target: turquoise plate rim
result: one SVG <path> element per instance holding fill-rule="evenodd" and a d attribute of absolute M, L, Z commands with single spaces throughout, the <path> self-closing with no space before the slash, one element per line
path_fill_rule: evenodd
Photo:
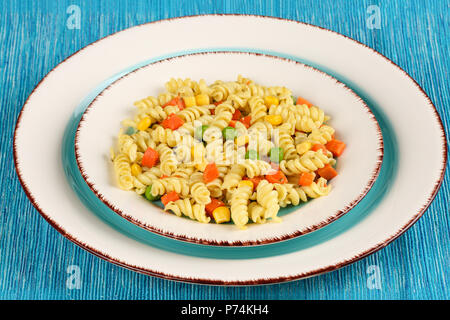
<path fill-rule="evenodd" d="M 180 51 L 152 58 L 131 66 L 103 81 L 84 98 L 74 111 L 63 136 L 61 157 L 66 178 L 74 191 L 85 206 L 105 222 L 116 230 L 136 240 L 156 248 L 180 254 L 205 258 L 222 259 L 243 259 L 260 258 L 284 254 L 304 249 L 329 240 L 348 229 L 354 226 L 376 208 L 388 191 L 391 183 L 386 183 L 395 178 L 398 161 L 397 155 L 394 151 L 397 144 L 396 138 L 390 122 L 377 104 L 352 82 L 326 67 L 303 58 L 274 51 L 240 47 L 214 47 Z M 330 224 L 310 233 L 294 238 L 273 243 L 238 247 L 211 245 L 183 241 L 157 234 L 141 228 L 118 215 L 99 199 L 86 183 L 79 170 L 76 162 L 75 149 L 75 137 L 79 122 L 85 110 L 95 98 L 112 83 L 129 73 L 149 64 L 168 59 L 187 55 L 214 52 L 228 52 L 262 54 L 299 62 L 323 72 L 337 79 L 346 85 L 362 98 L 374 115 L 381 129 L 384 145 L 384 157 L 378 177 L 364 198 L 351 210 Z"/>
<path fill-rule="evenodd" d="M 160 235 L 178 240 L 208 245 L 225 246 L 240 246 L 263 245 L 283 241 L 307 234 L 323 227 L 335 221 L 347 213 L 359 203 L 366 195 L 372 187 L 379 174 L 384 155 L 384 148 L 381 130 L 375 116 L 363 100 L 363 106 L 372 118 L 371 121 L 375 122 L 378 138 L 377 146 L 378 152 L 378 157 L 370 178 L 366 183 L 363 190 L 359 193 L 357 197 L 351 201 L 342 209 L 337 210 L 333 215 L 329 215 L 326 219 L 309 226 L 305 229 L 261 239 L 241 241 L 239 240 L 223 241 L 198 237 L 191 237 L 185 234 L 177 234 L 173 232 L 166 231 L 155 226 L 146 224 L 132 215 L 122 211 L 112 202 L 106 198 L 91 180 L 86 173 L 80 160 L 79 136 L 83 121 L 86 119 L 86 115 L 92 107 L 96 100 L 118 82 L 123 80 L 132 74 L 154 64 L 165 62 L 178 58 L 182 58 L 195 55 L 214 54 L 245 54 L 257 57 L 261 56 L 296 63 L 304 67 L 312 70 L 332 79 L 341 85 L 359 100 L 362 100 L 357 94 L 344 84 L 328 74 L 310 66 L 297 61 L 266 54 L 250 52 L 248 48 L 244 49 L 240 49 L 247 52 L 239 51 L 212 51 L 196 53 L 189 53 L 178 55 L 175 57 L 148 62 L 146 59 L 143 66 L 138 67 L 141 63 L 128 68 L 129 72 L 113 81 L 92 100 L 84 110 L 75 135 L 75 155 L 79 171 L 87 184 L 96 196 L 113 211 L 125 219 L 142 228 Z M 306 203 L 302 203 L 296 206 L 289 206 L 280 209 L 278 216 L 282 216 L 298 210 L 303 206 L 315 200 L 311 199 Z M 152 203 L 158 208 L 163 210 L 164 208 L 160 200 Z"/>

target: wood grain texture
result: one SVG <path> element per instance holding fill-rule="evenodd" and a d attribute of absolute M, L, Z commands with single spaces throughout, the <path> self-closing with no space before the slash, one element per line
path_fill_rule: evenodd
<path fill-rule="evenodd" d="M 403 235 L 386 248 L 358 262 L 337 271 L 312 278 L 283 284 L 241 288 L 205 286 L 178 283 L 138 274 L 108 263 L 86 252 L 67 240 L 43 220 L 25 196 L 14 170 L 12 151 L 12 141 L 15 122 L 25 100 L 40 80 L 63 59 L 92 42 L 111 33 L 142 23 L 177 16 L 211 13 L 241 13 L 267 15 L 302 21 L 334 30 L 364 43 L 390 58 L 412 76 L 425 90 L 438 109 L 448 133 L 450 123 L 449 86 L 449 5 L 447 1 L 353 1 L 345 0 L 303 1 L 299 0 L 223 1 L 101 1 L 62 0 L 58 1 L 2 1 L 0 13 L 0 98 L 1 102 L 0 163 L 1 172 L 0 179 L 0 299 L 450 299 L 450 277 L 449 171 L 447 167 L 444 182 L 435 200 L 421 219 Z M 81 30 L 70 30 L 66 27 L 67 7 L 73 3 L 81 8 Z M 367 7 L 371 5 L 378 5 L 381 12 L 381 29 L 366 28 Z M 81 289 L 70 289 L 66 287 L 68 265 L 78 265 L 81 271 Z M 371 264 L 378 266 L 381 273 L 381 289 L 369 289 L 367 283 Z"/>

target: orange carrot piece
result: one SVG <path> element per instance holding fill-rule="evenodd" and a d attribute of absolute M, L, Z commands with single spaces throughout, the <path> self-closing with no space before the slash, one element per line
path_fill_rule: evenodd
<path fill-rule="evenodd" d="M 313 151 L 317 151 L 322 150 L 323 154 L 327 155 L 327 151 L 328 151 L 326 147 L 324 145 L 320 144 L 314 144 L 311 149 Z"/>
<path fill-rule="evenodd" d="M 298 184 L 301 186 L 309 186 L 313 183 L 314 179 L 314 174 L 307 172 L 306 173 L 302 173 L 300 176 Z"/>
<path fill-rule="evenodd" d="M 177 96 L 178 97 L 175 97 L 167 103 L 162 106 L 162 108 L 163 108 L 170 105 L 171 106 L 178 106 L 180 110 L 184 109 L 185 108 L 185 104 L 183 99 L 181 97 Z"/>
<path fill-rule="evenodd" d="M 207 204 L 206 204 L 205 208 L 208 215 L 212 216 L 213 211 L 218 207 L 225 206 L 225 203 L 215 198 L 211 198 L 211 202 Z"/>
<path fill-rule="evenodd" d="M 330 151 L 332 152 L 335 157 L 339 157 L 343 152 L 346 146 L 347 145 L 343 142 L 335 139 L 333 139 L 326 144 L 326 148 Z"/>
<path fill-rule="evenodd" d="M 177 115 L 172 113 L 169 117 L 164 120 L 161 124 L 164 128 L 168 128 L 172 130 L 175 130 L 182 126 L 184 123 L 184 121 Z"/>
<path fill-rule="evenodd" d="M 284 184 L 288 182 L 288 181 L 286 177 L 283 172 L 279 171 L 276 172 L 276 173 L 268 175 L 265 176 L 266 180 L 270 182 L 271 183 L 277 183 Z"/>
<path fill-rule="evenodd" d="M 242 118 L 242 115 L 239 109 L 236 109 L 232 117 L 232 120 L 238 120 Z"/>
<path fill-rule="evenodd" d="M 251 120 L 251 116 L 248 116 L 241 118 L 239 121 L 243 123 L 246 126 L 247 130 L 250 126 Z"/>
<path fill-rule="evenodd" d="M 155 150 L 149 147 L 145 152 L 143 156 L 141 164 L 146 167 L 150 168 L 154 166 L 158 162 L 159 156 L 158 152 Z"/>
<path fill-rule="evenodd" d="M 229 126 L 235 128 L 236 124 L 236 121 L 235 120 L 231 120 L 228 125 Z"/>
<path fill-rule="evenodd" d="M 210 164 L 206 165 L 203 175 L 203 179 L 205 183 L 208 183 L 214 180 L 219 177 L 219 172 L 215 163 L 214 162 L 212 163 L 208 163 Z"/>
<path fill-rule="evenodd" d="M 311 103 L 307 100 L 301 97 L 298 97 L 297 100 L 296 105 L 301 105 L 305 104 L 309 107 L 313 106 L 312 105 L 312 103 Z"/>
<path fill-rule="evenodd" d="M 164 205 L 165 206 L 170 202 L 175 201 L 180 199 L 178 195 L 175 191 L 171 191 L 173 192 L 170 192 L 161 197 L 161 201 Z"/>
<path fill-rule="evenodd" d="M 254 188 L 253 189 L 255 190 L 260 182 L 261 181 L 263 180 L 263 177 L 258 176 L 256 177 L 248 179 L 253 183 Z"/>
<path fill-rule="evenodd" d="M 329 164 L 326 164 L 323 168 L 319 168 L 317 171 L 318 174 L 323 178 L 327 180 L 331 180 L 332 179 L 338 175 L 337 171 Z"/>

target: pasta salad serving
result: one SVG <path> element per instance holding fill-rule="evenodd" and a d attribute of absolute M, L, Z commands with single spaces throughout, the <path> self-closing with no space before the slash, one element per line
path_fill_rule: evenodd
<path fill-rule="evenodd" d="M 327 195 L 330 191 L 329 180 L 337 176 L 336 160 L 343 152 L 346 145 L 335 137 L 335 129 L 326 123 L 330 119 L 321 109 L 300 97 L 295 98 L 287 87 L 276 86 L 268 87 L 260 85 L 250 79 L 239 76 L 236 81 L 216 81 L 209 85 L 203 80 L 195 81 L 188 79 L 171 79 L 165 85 L 166 90 L 155 97 L 150 96 L 134 103 L 137 108 L 135 118 L 124 120 L 117 139 L 117 146 L 111 148 L 111 159 L 120 189 L 133 191 L 151 201 L 161 201 L 165 211 L 204 223 L 222 223 L 231 222 L 241 229 L 245 229 L 250 222 L 261 224 L 270 221 L 280 221 L 278 214 L 281 207 L 294 206 L 312 199 Z"/>

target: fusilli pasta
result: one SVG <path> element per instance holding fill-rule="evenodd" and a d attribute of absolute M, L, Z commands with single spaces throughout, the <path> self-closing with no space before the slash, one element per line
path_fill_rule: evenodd
<path fill-rule="evenodd" d="M 164 84 L 166 91 L 135 102 L 137 112 L 134 118 L 124 120 L 118 136 L 116 148 L 110 148 L 110 154 L 119 187 L 124 190 L 132 190 L 151 201 L 161 200 L 166 211 L 204 223 L 213 220 L 217 223 L 231 221 L 241 229 L 245 229 L 248 223 L 262 224 L 268 221 L 279 221 L 278 213 L 281 208 L 295 205 L 329 194 L 331 187 L 327 181 L 337 175 L 335 158 L 344 150 L 345 144 L 335 138 L 335 129 L 327 123 L 329 117 L 318 107 L 301 98 L 295 100 L 290 89 L 282 86 L 264 86 L 239 75 L 236 81 L 216 81 L 209 85 L 203 79 L 196 81 L 190 79 L 172 78 Z"/>

